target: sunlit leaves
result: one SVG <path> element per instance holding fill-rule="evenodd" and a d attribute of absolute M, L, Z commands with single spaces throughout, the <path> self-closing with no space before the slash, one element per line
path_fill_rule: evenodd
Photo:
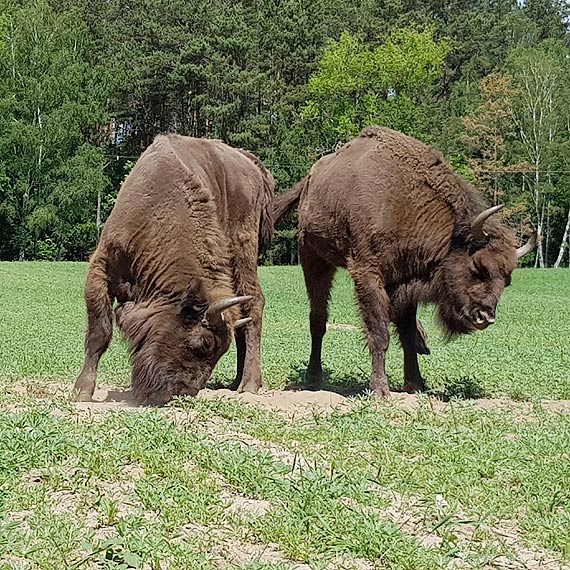
<path fill-rule="evenodd" d="M 394 31 L 379 45 L 374 47 L 347 33 L 343 33 L 338 41 L 331 42 L 319 63 L 319 71 L 310 78 L 309 85 L 310 98 L 303 111 L 304 118 L 323 122 L 323 129 L 330 129 L 341 141 L 354 135 L 366 124 L 377 123 L 409 131 L 410 108 L 415 106 L 414 100 L 441 75 L 449 48 L 445 41 L 435 39 L 433 29 L 404 28 Z"/>

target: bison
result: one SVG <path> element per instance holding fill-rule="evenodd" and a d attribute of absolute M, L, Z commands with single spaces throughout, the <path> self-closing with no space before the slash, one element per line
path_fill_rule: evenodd
<path fill-rule="evenodd" d="M 389 396 L 389 385 L 385 370 L 385 356 L 389 343 L 389 322 L 395 323 L 404 354 L 404 390 L 411 392 L 425 390 L 425 384 L 419 369 L 417 355 L 421 350 L 421 327 L 415 318 L 419 303 L 435 303 L 439 322 L 449 337 L 486 328 L 495 322 L 497 304 L 505 287 L 509 284 L 518 259 L 532 250 L 536 243 L 536 233 L 525 246 L 517 249 L 513 232 L 493 216 L 502 206 L 487 208 L 479 194 L 445 163 L 441 154 L 417 140 L 390 129 L 373 126 L 363 130 L 360 135 L 335 152 L 320 159 L 311 169 L 307 177 L 275 201 L 274 216 L 277 222 L 299 203 L 299 249 L 310 305 L 311 353 L 307 373 L 308 383 L 319 384 L 322 380 L 321 349 L 327 321 L 329 295 L 336 268 L 345 266 L 352 277 L 372 359 L 371 391 L 381 396 Z"/>
<path fill-rule="evenodd" d="M 75 400 L 90 400 L 94 392 L 99 360 L 111 340 L 113 325 L 113 302 L 118 302 L 115 312 L 116 323 L 128 341 L 132 359 L 132 386 L 134 397 L 142 403 L 162 405 L 176 395 L 195 395 L 205 384 L 218 360 L 228 349 L 235 335 L 237 350 L 237 374 L 233 387 L 240 391 L 257 392 L 261 385 L 260 343 L 264 300 L 257 276 L 258 252 L 270 242 L 273 228 L 272 212 L 275 183 L 272 176 L 259 159 L 245 151 L 232 148 L 220 141 L 167 135 L 157 137 L 140 158 L 123 184 L 90 263 L 85 286 L 85 298 L 88 316 L 84 363 L 74 388 Z"/>

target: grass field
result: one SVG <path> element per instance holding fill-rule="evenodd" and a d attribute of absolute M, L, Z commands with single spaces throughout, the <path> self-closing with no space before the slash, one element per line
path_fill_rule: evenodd
<path fill-rule="evenodd" d="M 566 568 L 570 560 L 570 405 L 563 400 L 570 399 L 570 271 L 518 270 L 499 307 L 498 324 L 486 331 L 444 345 L 427 308 L 421 315 L 430 335 L 432 355 L 420 362 L 432 395 L 375 401 L 363 394 L 346 399 L 337 396 L 338 410 L 300 406 L 292 412 L 267 405 L 249 405 L 236 398 L 181 399 L 162 409 L 79 407 L 68 402 L 67 394 L 81 365 L 85 312 L 81 294 L 87 264 L 0 263 L 0 570 L 21 568 L 284 569 L 336 570 L 463 568 Z M 266 299 L 263 364 L 266 384 L 275 390 L 301 385 L 308 354 L 308 307 L 300 268 L 260 268 Z M 331 392 L 356 393 L 365 390 L 370 367 L 347 274 L 338 274 L 332 301 L 331 328 L 325 337 L 324 356 Z M 101 365 L 100 384 L 127 387 L 130 368 L 124 347 L 117 334 Z M 389 352 L 388 371 L 393 388 L 402 384 L 401 352 L 395 341 Z M 233 376 L 235 357 L 233 350 L 219 364 L 213 382 L 227 383 Z"/>

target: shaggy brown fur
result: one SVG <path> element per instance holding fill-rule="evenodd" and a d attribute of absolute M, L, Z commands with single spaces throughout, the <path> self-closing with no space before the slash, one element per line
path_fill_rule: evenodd
<path fill-rule="evenodd" d="M 338 267 L 346 267 L 352 276 L 372 358 L 371 390 L 385 397 L 389 392 L 385 368 L 385 355 L 389 341 L 388 323 L 395 322 L 404 352 L 405 391 L 423 390 L 425 386 L 418 367 L 417 356 L 421 327 L 416 328 L 417 303 L 433 303 L 437 306 L 439 322 L 450 336 L 484 328 L 494 322 L 496 306 L 517 262 L 514 234 L 494 216 L 484 225 L 488 238 L 473 237 L 471 223 L 485 207 L 480 196 L 445 163 L 441 155 L 421 142 L 389 129 L 371 126 L 335 153 L 324 157 L 315 164 L 307 177 L 275 201 L 274 216 L 277 221 L 299 204 L 300 252 L 311 308 L 310 318 L 312 341 L 311 357 L 307 373 L 309 381 L 319 383 L 322 379 L 321 354 L 322 338 L 326 328 L 328 298 L 334 274 Z"/>
<path fill-rule="evenodd" d="M 222 318 L 212 319 L 207 310 L 216 302 L 230 297 L 250 295 L 254 298 L 241 305 L 244 316 L 252 319 L 248 325 L 235 330 L 238 358 L 238 369 L 234 387 L 241 391 L 257 391 L 261 385 L 260 344 L 264 300 L 257 277 L 257 254 L 270 242 L 273 225 L 272 215 L 273 177 L 258 159 L 246 151 L 233 149 L 220 141 L 170 135 L 158 137 L 140 158 L 124 183 L 91 261 L 85 288 L 88 317 L 85 362 L 75 385 L 75 398 L 81 400 L 91 399 L 95 386 L 99 359 L 110 342 L 113 328 L 112 305 L 117 299 L 116 322 L 129 342 L 133 358 L 132 381 L 134 394 L 141 402 L 161 404 L 178 394 L 196 394 L 205 384 L 218 360 L 230 345 L 240 310 L 238 306 L 225 309 Z"/>

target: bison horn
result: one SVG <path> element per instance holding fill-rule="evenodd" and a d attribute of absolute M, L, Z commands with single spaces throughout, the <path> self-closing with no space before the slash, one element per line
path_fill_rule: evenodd
<path fill-rule="evenodd" d="M 243 326 L 252 321 L 252 318 L 250 317 L 245 317 L 247 318 L 238 319 L 234 324 L 234 329 L 237 329 Z"/>
<path fill-rule="evenodd" d="M 519 259 L 526 255 L 532 251 L 533 251 L 537 244 L 538 240 L 538 235 L 536 229 L 530 238 L 525 245 L 521 246 L 522 247 L 517 248 L 516 253 L 517 259 Z"/>
<path fill-rule="evenodd" d="M 249 295 L 244 296 L 232 297 L 220 300 L 211 304 L 206 313 L 206 319 L 211 323 L 218 326 L 222 324 L 223 321 L 222 312 L 234 306 L 253 299 L 253 297 Z"/>
<path fill-rule="evenodd" d="M 503 203 L 485 210 L 475 217 L 471 225 L 471 233 L 475 240 L 479 241 L 483 241 L 488 238 L 488 234 L 483 230 L 483 226 L 488 218 L 496 213 L 503 208 Z"/>

